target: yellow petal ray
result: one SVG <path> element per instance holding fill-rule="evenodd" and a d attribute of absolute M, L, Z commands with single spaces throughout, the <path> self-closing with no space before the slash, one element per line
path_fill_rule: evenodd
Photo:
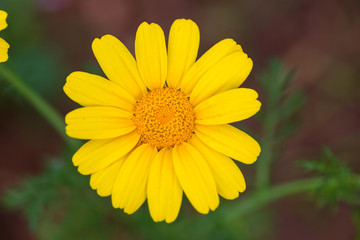
<path fill-rule="evenodd" d="M 74 166 L 79 166 L 78 171 L 82 174 L 87 175 L 98 171 L 108 166 L 112 163 L 118 160 L 123 157 L 133 149 L 138 142 L 140 138 L 139 134 L 134 131 L 126 135 L 115 138 L 107 139 L 95 140 L 91 140 L 86 143 L 74 154 L 73 158 L 73 162 Z"/>
<path fill-rule="evenodd" d="M 260 146 L 254 139 L 242 131 L 232 126 L 227 124 L 221 125 L 203 125 L 197 124 L 195 127 L 195 133 L 203 143 L 204 143 L 215 150 L 223 154 L 246 164 L 251 164 L 255 162 L 261 151 Z"/>
<path fill-rule="evenodd" d="M 238 51 L 228 55 L 221 60 L 205 73 L 198 81 L 190 95 L 190 99 L 191 103 L 195 106 L 207 98 L 212 96 L 216 94 L 229 89 L 238 87 L 246 78 L 249 74 L 252 68 L 252 60 L 243 52 Z"/>
<path fill-rule="evenodd" d="M 0 62 L 4 62 L 8 60 L 8 50 L 10 46 L 6 41 L 1 38 L 0 39 Z"/>
<path fill-rule="evenodd" d="M 116 161 L 107 167 L 91 175 L 90 180 L 90 185 L 92 189 L 97 190 L 97 194 L 100 196 L 104 197 L 109 196 L 112 192 L 115 180 L 122 165 L 126 158 L 127 157 L 122 157 L 122 158 Z"/>
<path fill-rule="evenodd" d="M 169 87 L 179 89 L 181 80 L 184 74 L 194 63 L 196 59 L 198 52 L 200 37 L 199 29 L 197 25 L 192 20 L 180 19 L 176 19 L 172 25 L 170 30 L 168 44 L 168 64 L 167 83 Z"/>
<path fill-rule="evenodd" d="M 8 14 L 6 14 L 8 13 L 2 10 L 0 10 L 0 31 L 4 29 L 8 26 L 6 20 Z"/>
<path fill-rule="evenodd" d="M 182 198 L 182 190 L 176 176 L 173 164 L 172 155 L 172 150 L 170 149 L 163 148 L 155 157 L 150 169 L 148 181 L 147 192 L 148 204 L 150 213 L 154 221 L 157 222 L 165 220 L 168 223 L 173 222 L 177 217 L 181 206 Z"/>
<path fill-rule="evenodd" d="M 121 41 L 111 35 L 105 35 L 100 39 L 96 38 L 92 44 L 92 48 L 95 56 L 99 64 L 106 75 L 110 80 L 118 84 L 122 87 L 127 91 L 137 100 L 146 93 L 146 87 L 143 81 L 141 80 L 134 57 L 131 54 Z"/>
<path fill-rule="evenodd" d="M 196 115 L 196 124 L 211 125 L 230 123 L 240 121 L 246 119 L 250 117 L 259 111 L 261 104 L 257 99 L 258 95 L 255 90 L 244 88 L 237 88 L 220 93 L 213 96 L 205 100 L 196 106 L 194 110 Z"/>
<path fill-rule="evenodd" d="M 190 202 L 197 211 L 203 214 L 207 214 L 210 210 L 208 209 L 215 210 L 219 204 L 219 198 L 217 192 L 216 185 L 214 178 L 210 169 L 206 161 L 195 148 L 191 145 L 185 142 L 179 145 L 175 145 L 173 149 L 173 159 L 175 171 L 178 179 L 183 190 Z"/>
<path fill-rule="evenodd" d="M 237 45 L 235 41 L 231 39 L 224 39 L 216 44 L 211 48 L 196 61 L 189 69 L 184 75 L 180 85 L 181 90 L 186 94 L 190 94 L 200 79 L 204 74 L 221 60 L 225 57 L 232 53 L 237 52 L 242 52 L 240 45 Z"/>
<path fill-rule="evenodd" d="M 227 199 L 234 199 L 239 196 L 239 192 L 243 192 L 246 188 L 245 180 L 243 175 L 237 165 L 228 157 L 210 148 L 202 142 L 200 140 L 195 134 L 189 141 L 189 144 L 193 145 L 200 153 L 206 160 L 213 174 L 217 187 L 218 193 L 223 197 Z"/>
<path fill-rule="evenodd" d="M 164 86 L 167 74 L 167 57 L 165 39 L 164 34 L 160 26 L 153 23 L 149 24 L 144 21 L 139 27 L 136 34 L 135 45 L 135 52 L 137 64 L 140 75 L 142 79 L 150 90 L 158 89 Z"/>
<path fill-rule="evenodd" d="M 136 102 L 134 98 L 125 90 L 117 84 L 102 77 L 92 74 L 84 72 L 73 72 L 67 77 L 65 86 L 63 87 L 65 93 L 74 101 L 78 103 L 83 106 L 110 106 L 120 108 L 128 111 L 133 113 L 135 106 Z"/>
<path fill-rule="evenodd" d="M 144 202 L 146 198 L 146 193 L 147 181 L 150 169 L 151 164 L 157 151 L 156 149 L 147 144 L 143 144 L 134 150 L 125 161 L 121 167 L 115 182 L 112 194 L 112 203 L 114 208 L 122 208 L 126 213 L 130 214 L 136 211 Z"/>
<path fill-rule="evenodd" d="M 131 132 L 136 128 L 132 119 L 133 115 L 129 112 L 118 108 L 110 107 L 85 107 L 74 110 L 66 115 L 65 119 L 66 125 L 66 133 L 71 137 L 81 139 L 103 139 L 117 137 Z"/>

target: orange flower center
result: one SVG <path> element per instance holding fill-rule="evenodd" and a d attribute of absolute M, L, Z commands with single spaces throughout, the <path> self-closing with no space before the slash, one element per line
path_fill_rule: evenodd
<path fill-rule="evenodd" d="M 136 126 L 136 130 L 141 136 L 141 143 L 148 143 L 152 146 L 158 149 L 173 147 L 175 144 L 179 144 L 189 139 L 193 133 L 195 116 L 193 108 L 187 97 L 180 91 L 175 89 L 166 87 L 166 88 L 157 89 L 149 92 L 137 103 L 134 120 Z"/>

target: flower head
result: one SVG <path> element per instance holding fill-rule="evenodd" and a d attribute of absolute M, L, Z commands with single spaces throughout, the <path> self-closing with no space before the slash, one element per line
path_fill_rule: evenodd
<path fill-rule="evenodd" d="M 138 29 L 135 41 L 135 59 L 123 44 L 115 37 L 107 35 L 93 41 L 92 47 L 96 58 L 108 79 L 84 72 L 74 72 L 68 76 L 64 91 L 70 98 L 83 106 L 67 114 L 66 119 L 66 132 L 71 137 L 89 140 L 73 155 L 73 161 L 79 172 L 86 175 L 91 174 L 90 185 L 101 196 L 111 196 L 114 208 L 120 208 L 129 214 L 133 213 L 147 200 L 151 216 L 156 221 L 172 222 L 176 219 L 181 205 L 183 192 L 197 211 L 204 214 L 216 209 L 219 203 L 219 195 L 227 199 L 233 199 L 246 189 L 243 175 L 232 159 L 248 164 L 254 163 L 260 152 L 260 145 L 247 134 L 228 124 L 251 117 L 261 108 L 257 93 L 253 90 L 239 87 L 249 74 L 252 68 L 252 62 L 235 41 L 228 39 L 220 41 L 196 61 L 200 38 L 198 26 L 192 20 L 178 19 L 173 24 L 170 30 L 167 50 L 163 30 L 156 24 L 142 23 Z"/>
<path fill-rule="evenodd" d="M 0 38 L 0 63 L 8 60 L 8 50 L 10 46 L 9 45 L 4 39 Z M 6 28 L 7 26 L 6 20 L 7 16 L 7 13 L 4 11 L 0 10 L 0 31 Z"/>

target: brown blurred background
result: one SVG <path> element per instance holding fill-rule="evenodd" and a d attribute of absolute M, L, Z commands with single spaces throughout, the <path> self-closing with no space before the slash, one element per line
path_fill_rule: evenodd
<path fill-rule="evenodd" d="M 306 96 L 306 103 L 298 117 L 300 125 L 298 130 L 284 146 L 284 152 L 273 168 L 273 182 L 279 183 L 304 177 L 304 171 L 296 166 L 294 161 L 319 156 L 322 146 L 329 146 L 335 154 L 351 165 L 355 172 L 359 173 L 360 135 L 360 0 L 295 0 L 291 1 L 279 0 L 268 1 L 202 0 L 62 0 L 33 0 L 33 5 L 36 9 L 36 19 L 43 25 L 42 32 L 48 42 L 55 46 L 62 57 L 65 71 L 64 78 L 50 79 L 58 87 L 47 95 L 45 90 L 43 94 L 64 114 L 75 106 L 62 92 L 61 87 L 65 82 L 66 75 L 75 70 L 84 70 L 87 64 L 96 65 L 91 49 L 91 43 L 94 38 L 109 33 L 117 37 L 133 52 L 134 40 L 137 27 L 143 21 L 158 23 L 164 30 L 166 37 L 173 21 L 177 18 L 192 18 L 199 26 L 201 35 L 199 56 L 217 42 L 225 38 L 232 38 L 242 45 L 243 49 L 254 60 L 254 68 L 245 85 L 262 92 L 256 80 L 256 74 L 263 70 L 270 58 L 277 57 L 285 62 L 286 66 L 296 70 L 295 80 L 289 91 L 302 90 Z M 44 156 L 57 156 L 63 146 L 62 140 L 46 121 L 28 105 L 20 105 L 15 101 L 6 100 L 1 102 L 0 148 L 1 152 L 0 185 L 0 193 L 10 186 L 15 186 L 26 176 L 42 173 Z M 348 206 L 342 204 L 337 212 L 326 209 L 319 209 L 309 198 L 296 196 L 284 199 L 271 206 L 275 209 L 274 239 L 286 240 L 353 239 L 355 232 Z M 1 239 L 36 239 L 28 228 L 21 213 L 6 211 L 0 207 L 0 219 Z M 245 172 L 245 178 L 252 178 Z"/>

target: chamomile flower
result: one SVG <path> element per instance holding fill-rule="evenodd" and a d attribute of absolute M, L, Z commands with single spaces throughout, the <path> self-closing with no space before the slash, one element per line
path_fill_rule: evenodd
<path fill-rule="evenodd" d="M 227 199 L 233 199 L 246 189 L 244 177 L 233 160 L 248 164 L 254 163 L 260 152 L 260 146 L 253 138 L 228 123 L 247 119 L 259 111 L 261 104 L 257 99 L 258 95 L 253 89 L 238 88 L 250 73 L 253 63 L 234 40 L 226 39 L 219 42 L 197 60 L 200 35 L 197 25 L 192 20 L 178 19 L 171 25 L 167 49 L 163 31 L 158 24 L 142 23 L 138 28 L 135 41 L 135 58 L 117 38 L 107 35 L 93 41 L 92 48 L 96 58 L 107 78 L 83 72 L 73 72 L 68 77 L 63 90 L 71 99 L 83 106 L 67 114 L 65 120 L 67 124 L 66 131 L 70 137 L 89 140 L 73 155 L 73 162 L 81 174 L 91 175 L 90 185 L 101 196 L 111 196 L 113 207 L 122 209 L 129 214 L 133 213 L 147 200 L 150 213 L 154 221 L 172 222 L 177 218 L 181 205 L 183 193 L 198 212 L 205 214 L 219 206 L 219 195 Z"/>

